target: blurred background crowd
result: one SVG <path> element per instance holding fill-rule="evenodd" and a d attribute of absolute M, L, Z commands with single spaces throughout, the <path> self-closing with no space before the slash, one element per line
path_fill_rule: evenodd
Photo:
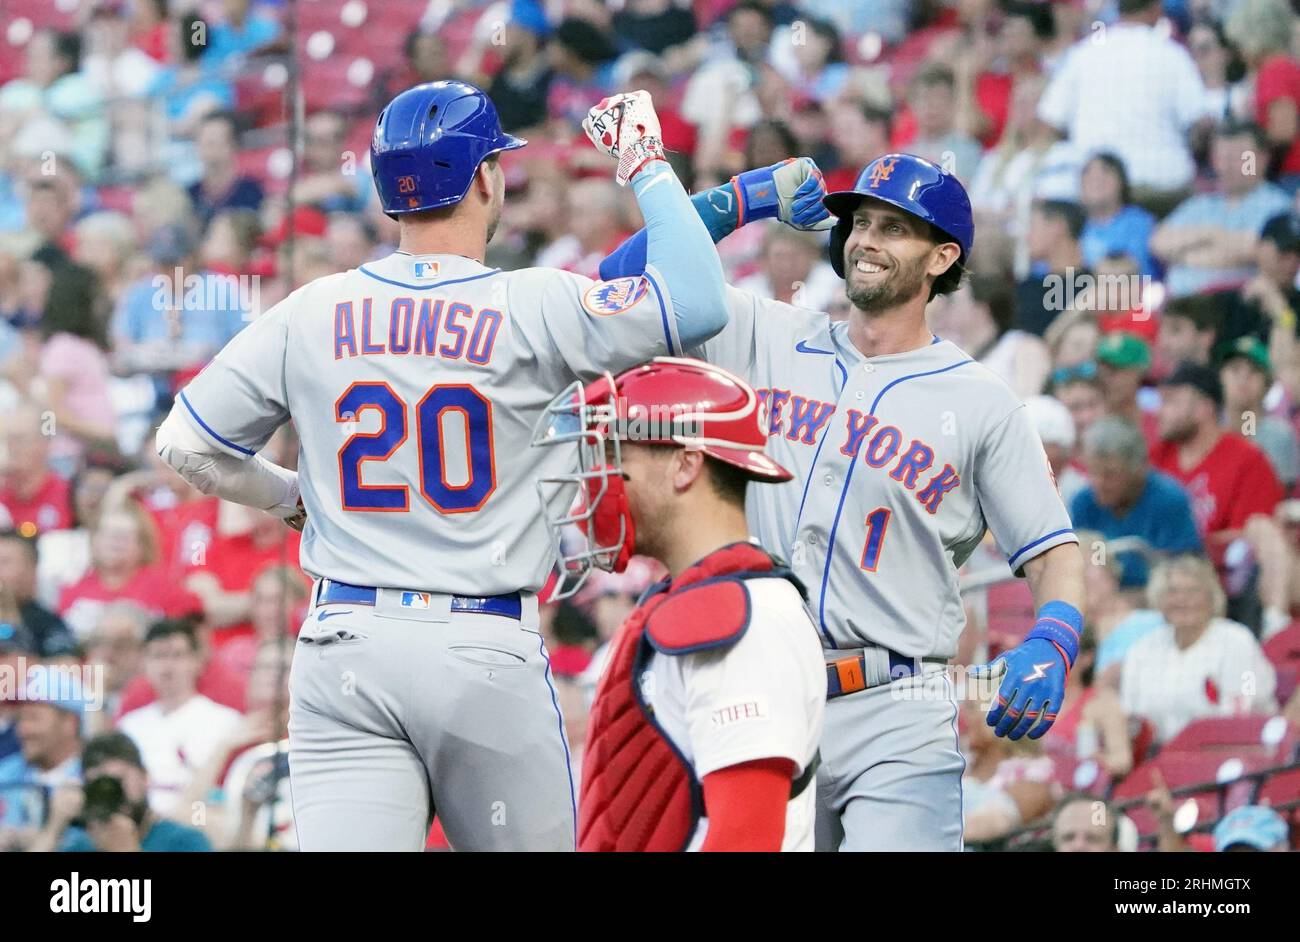
<path fill-rule="evenodd" d="M 1061 719 L 1042 742 L 995 739 L 972 702 L 963 704 L 966 840 L 972 848 L 1275 850 L 1300 845 L 1300 325 L 1300 19 L 1289 0 L 504 0 L 4 0 L 0 5 L 0 668 L 89 665 L 102 705 L 85 693 L 0 701 L 0 850 L 294 848 L 284 757 L 288 656 L 311 587 L 297 566 L 297 536 L 275 519 L 199 495 L 155 459 L 150 436 L 178 389 L 249 320 L 304 282 L 391 252 L 397 227 L 378 210 L 366 158 L 377 111 L 396 91 L 455 75 L 489 90 L 507 129 L 531 143 L 502 157 L 510 193 L 487 263 L 499 267 L 554 266 L 594 277 L 600 259 L 641 225 L 636 206 L 578 127 L 589 106 L 614 90 L 650 90 L 676 170 L 693 191 L 796 154 L 816 158 L 831 189 L 847 188 L 872 158 L 899 149 L 935 159 L 966 183 L 976 212 L 976 248 L 962 289 L 931 304 L 931 327 L 1005 378 L 1030 408 L 1088 559 L 1088 632 Z M 604 644 L 658 572 L 639 559 L 625 575 L 595 577 L 574 601 L 544 605 L 545 628 L 576 767 Z M 751 224 L 719 245 L 730 283 L 843 319 L 849 307 L 819 234 Z M 958 664 L 977 663 L 1018 642 L 1033 621 L 1030 595 L 991 545 L 963 571 L 969 623 Z M 272 459 L 293 468 L 297 442 L 286 428 L 268 446 Z"/>

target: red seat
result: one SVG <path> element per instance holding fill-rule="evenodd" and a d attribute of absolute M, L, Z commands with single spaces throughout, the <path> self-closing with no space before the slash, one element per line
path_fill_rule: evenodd
<path fill-rule="evenodd" d="M 1267 805 L 1276 809 L 1288 820 L 1291 828 L 1291 845 L 1293 850 L 1300 850 L 1300 766 L 1271 775 L 1263 783 L 1255 800 L 1257 804 Z"/>
<path fill-rule="evenodd" d="M 1294 622 L 1292 625 L 1275 635 L 1262 646 L 1265 655 L 1275 669 L 1277 676 L 1276 696 L 1279 704 L 1285 705 L 1292 697 L 1300 684 L 1300 622 Z"/>
<path fill-rule="evenodd" d="M 1198 752 L 1220 756 L 1231 755 L 1250 755 L 1280 763 L 1289 761 L 1300 738 L 1300 732 L 1281 716 L 1255 715 L 1227 717 L 1211 717 L 1193 721 L 1164 746 L 1164 752 Z"/>
<path fill-rule="evenodd" d="M 1101 797 L 1105 796 L 1112 784 L 1111 777 L 1101 765 L 1094 760 L 1079 760 L 1072 757 L 1053 757 L 1053 777 L 1066 791 L 1075 792 Z"/>
<path fill-rule="evenodd" d="M 1156 825 L 1154 818 L 1141 800 L 1153 789 L 1157 770 L 1170 790 L 1191 789 L 1184 794 L 1174 796 L 1176 807 L 1193 797 L 1199 806 L 1198 823 L 1213 822 L 1229 810 L 1249 802 L 1253 786 L 1251 781 L 1240 777 L 1270 765 L 1265 758 L 1249 755 L 1190 752 L 1171 752 L 1166 748 L 1155 758 L 1134 769 L 1115 789 L 1112 798 L 1118 802 L 1137 800 L 1126 812 L 1143 835 L 1154 833 Z M 1220 778 L 1230 777 L 1220 785 Z"/>

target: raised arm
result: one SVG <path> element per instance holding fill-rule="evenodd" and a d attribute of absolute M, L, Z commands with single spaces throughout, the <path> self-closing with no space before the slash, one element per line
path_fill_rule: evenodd
<path fill-rule="evenodd" d="M 726 184 L 697 193 L 690 200 L 696 214 L 706 227 L 713 242 L 717 243 L 743 225 L 758 219 L 777 218 L 796 229 L 816 230 L 829 228 L 835 223 L 821 202 L 826 192 L 822 174 L 810 157 L 788 159 L 768 167 L 747 171 L 733 178 Z M 600 275 L 605 279 L 641 274 L 647 262 L 648 231 L 644 229 L 630 237 L 601 262 Z"/>

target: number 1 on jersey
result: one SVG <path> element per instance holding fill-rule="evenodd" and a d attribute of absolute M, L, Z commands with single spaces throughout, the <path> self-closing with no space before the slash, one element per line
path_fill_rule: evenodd
<path fill-rule="evenodd" d="M 885 507 L 880 507 L 871 512 L 866 519 L 866 539 L 859 567 L 868 572 L 876 572 L 887 528 L 893 511 Z"/>

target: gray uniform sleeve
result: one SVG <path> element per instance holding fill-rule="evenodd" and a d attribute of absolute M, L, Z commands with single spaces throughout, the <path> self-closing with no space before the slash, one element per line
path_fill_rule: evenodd
<path fill-rule="evenodd" d="M 289 419 L 285 378 L 288 316 L 298 297 L 296 292 L 263 314 L 237 334 L 205 369 L 180 392 L 177 408 L 206 439 L 225 453 L 238 457 L 248 457 L 261 450 L 278 427 Z"/>
<path fill-rule="evenodd" d="M 996 541 L 1016 575 L 1021 575 L 1024 563 L 1060 544 L 1077 542 L 1068 513 L 1059 495 L 1044 449 L 1023 405 L 1018 405 L 984 437 L 976 462 L 975 486 L 981 510 Z"/>
<path fill-rule="evenodd" d="M 811 312 L 728 285 L 725 294 L 729 321 L 722 331 L 706 342 L 690 350 L 687 355 L 705 360 L 746 378 L 753 378 L 760 355 L 760 345 L 764 343 L 776 346 L 793 344 L 795 335 L 806 329 Z"/>
<path fill-rule="evenodd" d="M 531 269 L 515 273 L 508 289 L 512 323 L 551 379 L 561 384 L 576 377 L 586 380 L 606 370 L 617 373 L 660 355 L 680 356 L 682 352 L 669 293 L 660 274 L 650 265 L 644 274 L 599 282 L 571 273 L 549 269 Z"/>

